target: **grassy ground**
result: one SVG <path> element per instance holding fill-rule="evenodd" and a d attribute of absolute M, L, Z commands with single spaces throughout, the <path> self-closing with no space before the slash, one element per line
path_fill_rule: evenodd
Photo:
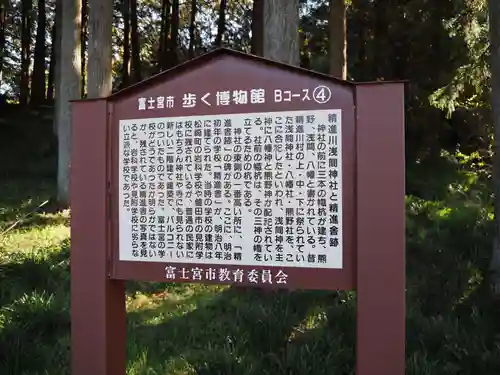
<path fill-rule="evenodd" d="M 262 294 L 257 291 L 185 284 L 179 285 L 140 283 L 129 283 L 127 287 L 128 329 L 128 374 L 211 374 L 257 375 L 354 374 L 355 293 L 297 292 L 289 294 Z M 410 176 L 414 192 L 407 200 L 408 304 L 407 375 L 443 374 L 448 375 L 495 375 L 500 373 L 500 314 L 491 302 L 487 290 L 486 272 L 490 250 L 491 211 L 489 194 L 478 171 L 470 172 L 470 164 L 444 156 L 435 178 L 423 184 L 422 178 L 430 179 L 426 166 L 413 170 Z M 2 233 L 26 213 L 51 196 L 53 189 L 50 179 L 35 176 L 28 178 L 18 175 L 0 181 L 0 375 L 44 374 L 55 375 L 69 374 L 69 275 L 68 266 L 69 242 L 68 212 L 53 214 L 36 212 L 6 233 Z"/>

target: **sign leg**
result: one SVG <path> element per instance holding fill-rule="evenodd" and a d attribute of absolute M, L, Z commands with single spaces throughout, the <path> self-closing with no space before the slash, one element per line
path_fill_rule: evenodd
<path fill-rule="evenodd" d="M 376 85 L 361 85 L 356 87 L 357 141 L 357 278 L 356 282 L 357 298 L 357 346 L 356 375 L 403 375 L 405 371 L 405 221 L 404 120 L 404 86 L 401 82 Z"/>
<path fill-rule="evenodd" d="M 71 174 L 71 349 L 72 375 L 126 375 L 126 317 L 124 287 L 123 281 L 111 280 L 108 275 L 109 233 L 107 198 L 107 108 L 105 99 L 73 103 L 73 142 Z"/>

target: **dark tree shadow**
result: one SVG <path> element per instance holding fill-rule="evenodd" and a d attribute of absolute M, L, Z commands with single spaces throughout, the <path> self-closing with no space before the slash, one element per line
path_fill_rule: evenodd
<path fill-rule="evenodd" d="M 56 375 L 68 374 L 69 344 L 69 276 L 68 270 L 69 246 L 69 240 L 60 243 L 61 251 L 57 252 L 47 250 L 47 255 L 20 260 L 12 259 L 7 263 L 0 266 L 0 374 L 19 375 L 23 374 L 44 375 L 48 373 Z"/>
<path fill-rule="evenodd" d="M 0 233 L 18 220 L 26 217 L 22 224 L 26 224 L 31 225 L 30 220 L 36 221 L 37 217 L 42 220 L 42 215 L 49 206 L 48 204 L 39 208 L 37 207 L 46 201 L 50 201 L 54 195 L 55 187 L 53 181 L 34 178 L 2 179 L 0 176 Z"/>
<path fill-rule="evenodd" d="M 340 304 L 336 293 L 326 292 L 295 292 L 287 294 L 276 292 L 265 292 L 249 289 L 244 292 L 236 288 L 229 288 L 214 298 L 198 305 L 195 310 L 183 316 L 170 318 L 164 323 L 156 325 L 136 325 L 140 320 L 144 319 L 144 312 L 129 314 L 130 324 L 129 335 L 134 338 L 135 346 L 146 346 L 155 363 L 167 362 L 177 357 L 185 358 L 198 374 L 317 374 L 316 356 L 328 350 L 328 343 L 324 342 L 327 346 L 318 352 L 307 354 L 311 347 L 311 343 L 299 340 L 310 316 L 316 310 L 328 310 L 328 306 Z M 165 307 L 161 307 L 146 313 L 152 316 L 164 314 Z M 333 329 L 328 336 L 335 342 Z M 183 302 L 189 304 L 193 302 L 188 300 Z M 308 368 L 309 373 L 301 371 Z"/>
<path fill-rule="evenodd" d="M 10 179 L 25 179 L 27 175 L 32 179 L 55 179 L 57 167 L 57 140 L 53 130 L 52 112 L 54 108 L 48 107 L 31 108 L 17 105 L 8 105 L 0 110 L 0 181 L 6 181 Z M 31 186 L 25 186 L 29 190 Z"/>
<path fill-rule="evenodd" d="M 42 227 L 59 225 L 63 225 L 70 226 L 70 217 L 54 214 L 59 211 L 59 208 L 55 208 L 52 204 L 48 209 L 42 209 L 38 210 L 27 217 L 22 219 L 17 223 L 15 227 L 16 229 L 38 227 Z"/>

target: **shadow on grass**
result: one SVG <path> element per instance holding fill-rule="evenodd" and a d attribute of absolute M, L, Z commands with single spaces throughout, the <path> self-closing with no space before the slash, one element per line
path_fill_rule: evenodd
<path fill-rule="evenodd" d="M 20 178 L 8 180 L 4 178 L 0 184 L 0 233 L 18 220 L 34 210 L 47 199 L 49 202 L 54 195 L 54 184 L 52 180 L 44 180 L 28 178 Z M 31 226 L 30 220 L 36 220 L 36 216 L 42 218 L 43 210 L 36 210 L 33 214 L 33 218 L 29 217 L 27 221 Z M 48 225 L 51 223 L 47 222 L 39 224 L 43 225 Z"/>
<path fill-rule="evenodd" d="M 58 214 L 47 214 L 43 212 L 35 212 L 25 219 L 20 222 L 16 226 L 17 229 L 35 227 L 42 227 L 58 225 L 63 225 L 70 226 L 70 220 L 69 216 L 65 216 Z"/>
<path fill-rule="evenodd" d="M 141 353 L 141 347 L 148 349 L 148 363 L 157 363 L 156 373 L 233 374 L 328 374 L 336 373 L 348 374 L 353 366 L 353 341 L 354 327 L 353 310 L 333 292 L 295 292 L 288 294 L 269 292 L 263 293 L 257 290 L 242 290 L 229 288 L 212 299 L 199 303 L 196 309 L 184 315 L 172 318 L 158 324 L 140 324 L 146 319 L 164 315 L 171 306 L 161 306 L 150 311 L 130 314 L 129 337 L 133 337 L 134 345 L 129 349 L 130 354 Z M 143 370 L 137 373 L 148 373 Z"/>
<path fill-rule="evenodd" d="M 407 292 L 413 308 L 418 308 L 423 315 L 430 316 L 458 311 L 463 307 L 467 310 L 471 305 L 491 300 L 488 288 L 489 261 L 491 256 L 491 247 L 494 224 L 488 209 L 474 202 L 430 202 L 415 198 L 408 198 L 407 203 L 406 228 L 407 278 Z"/>
<path fill-rule="evenodd" d="M 245 290 L 230 288 L 220 293 L 201 291 L 179 300 L 165 298 L 156 308 L 130 313 L 128 317 L 128 350 L 130 375 L 146 374 L 261 375 L 353 374 L 355 358 L 355 299 L 352 293 L 301 292 L 285 293 L 263 293 L 253 289 Z M 489 297 L 487 271 L 490 256 L 492 225 L 487 202 L 482 195 L 472 197 L 470 188 L 460 192 L 457 199 L 451 197 L 447 182 L 456 181 L 451 167 L 445 182 L 433 181 L 440 191 L 428 187 L 422 177 L 420 188 L 432 202 L 410 196 L 407 206 L 407 333 L 407 375 L 495 375 L 500 373 L 500 314 Z M 37 256 L 19 253 L 0 266 L 0 374 L 15 375 L 69 375 L 69 272 L 68 265 L 69 241 L 63 241 L 58 251 L 38 249 Z M 42 183 L 27 179 L 0 186 L 0 225 L 14 218 L 31 204 L 49 198 L 53 190 L 52 183 Z M 158 283 L 127 283 L 127 294 L 169 292 L 176 294 L 188 292 L 189 286 Z M 36 214 L 29 225 L 46 225 L 52 219 Z"/>
<path fill-rule="evenodd" d="M 453 375 L 500 374 L 500 312 L 489 290 L 489 264 L 494 225 L 488 191 L 483 189 L 478 195 L 475 186 L 469 186 L 460 190 L 451 188 L 446 201 L 427 201 L 414 197 L 407 198 L 406 232 L 407 274 L 407 375 L 434 374 Z"/>
<path fill-rule="evenodd" d="M 171 314 L 178 307 L 170 301 L 154 309 L 130 314 L 129 337 L 129 359 L 132 364 L 131 374 L 256 374 L 353 374 L 355 358 L 355 299 L 352 293 L 340 292 L 336 299 L 332 293 L 312 292 L 296 292 L 288 294 L 266 293 L 251 290 L 228 289 L 214 298 L 196 300 L 196 296 L 182 302 L 196 307 L 183 314 Z M 488 269 L 492 224 L 488 209 L 473 202 L 430 202 L 413 198 L 408 201 L 407 239 L 407 277 L 407 375 L 477 375 L 492 375 L 500 373 L 500 313 L 491 298 L 488 288 Z"/>
<path fill-rule="evenodd" d="M 60 245 L 60 251 L 48 250 L 47 255 L 43 255 L 43 249 L 37 253 L 38 257 L 33 256 L 19 255 L 19 259 L 14 258 L 1 265 L 0 272 L 0 374 L 18 375 L 25 374 L 48 374 L 52 375 L 63 374 L 68 374 L 69 342 L 69 280 L 68 267 L 69 241 L 63 241 Z"/>
<path fill-rule="evenodd" d="M 219 294 L 213 289 L 197 289 L 189 296 L 189 284 L 175 285 L 159 283 L 127 283 L 127 294 L 166 292 L 164 302 L 150 310 L 146 309 L 128 314 L 128 350 L 130 375 L 147 374 L 193 374 L 214 375 L 219 374 L 256 375 L 353 374 L 355 359 L 355 299 L 352 293 L 307 292 L 279 293 L 265 293 L 252 289 L 227 288 Z M 408 366 L 407 375 L 474 375 L 493 375 L 500 372 L 499 313 L 493 307 L 485 290 L 491 224 L 480 207 L 461 205 L 455 206 L 411 200 L 408 204 Z M 18 375 L 27 374 L 68 374 L 69 348 L 69 306 L 68 240 L 59 245 L 60 250 L 48 249 L 46 256 L 32 257 L 22 253 L 1 266 L 0 274 L 0 374 Z M 183 294 L 184 299 L 169 299 L 168 294 Z"/>

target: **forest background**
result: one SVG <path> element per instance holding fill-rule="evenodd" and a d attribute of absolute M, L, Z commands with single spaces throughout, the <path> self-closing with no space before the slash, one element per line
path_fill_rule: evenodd
<path fill-rule="evenodd" d="M 500 2 L 482 0 L 274 0 L 116 0 L 101 8 L 91 0 L 53 0 L 0 0 L 0 374 L 69 374 L 69 218 L 67 185 L 70 151 L 67 140 L 71 133 L 67 100 L 107 95 L 220 46 L 260 55 L 354 81 L 408 80 L 406 95 L 407 315 L 407 375 L 500 374 L 500 323 L 497 297 L 500 293 L 495 271 L 499 269 L 494 209 L 496 160 L 493 152 L 500 107 L 490 105 L 500 98 Z M 127 283 L 128 333 L 128 374 L 350 374 L 354 372 L 355 305 L 355 292 L 295 292 L 288 294 L 263 294 L 255 289 L 243 292 L 227 287 L 141 283 Z M 97 48 L 91 40 L 101 40 Z"/>

